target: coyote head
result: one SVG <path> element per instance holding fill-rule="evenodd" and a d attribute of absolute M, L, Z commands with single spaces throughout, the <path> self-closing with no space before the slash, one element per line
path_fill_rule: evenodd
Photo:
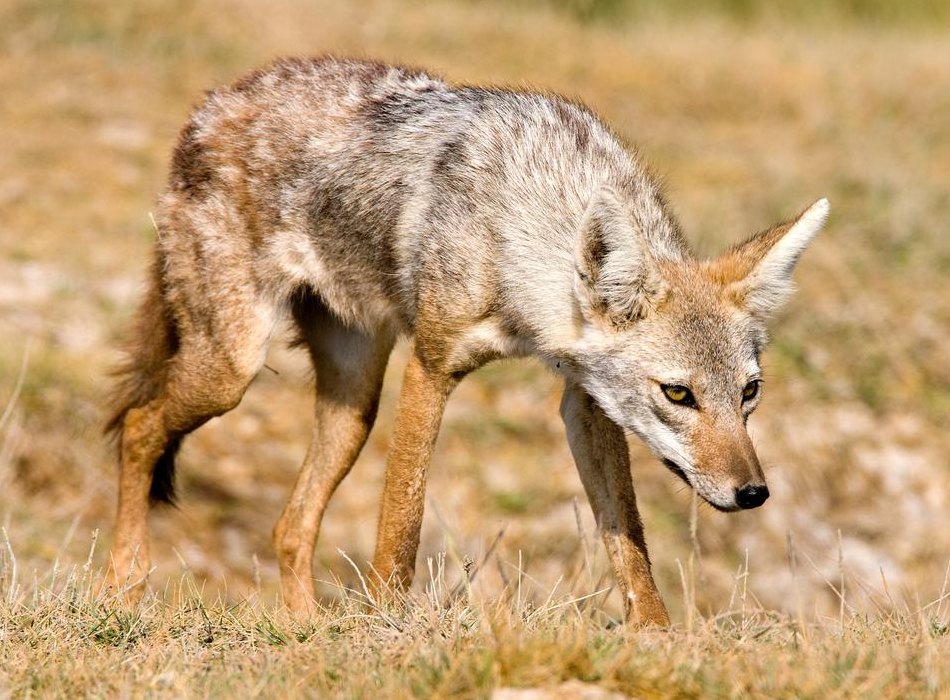
<path fill-rule="evenodd" d="M 575 253 L 576 267 L 575 289 L 584 328 L 572 363 L 578 372 L 580 382 L 612 420 L 637 434 L 665 464 L 717 509 L 729 511 L 760 506 L 770 495 L 745 423 L 763 395 L 759 357 L 766 343 L 765 320 L 793 291 L 791 272 L 807 244 L 822 227 L 830 206 L 823 198 L 792 221 L 761 232 L 711 262 L 657 255 L 651 249 L 648 237 L 611 189 L 597 192 L 584 217 Z"/>

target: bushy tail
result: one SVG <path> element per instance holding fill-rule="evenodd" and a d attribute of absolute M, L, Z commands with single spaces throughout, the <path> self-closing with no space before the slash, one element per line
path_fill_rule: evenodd
<path fill-rule="evenodd" d="M 115 439 L 121 456 L 121 433 L 126 415 L 131 409 L 143 406 L 157 398 L 164 390 L 168 369 L 168 362 L 178 349 L 177 331 L 165 304 L 160 260 L 156 260 L 151 268 L 147 291 L 139 307 L 125 350 L 125 359 L 110 373 L 117 379 L 110 398 L 110 415 L 104 431 Z M 154 467 L 149 499 L 154 503 L 174 503 L 174 461 L 181 442 L 180 437 L 173 437 Z"/>

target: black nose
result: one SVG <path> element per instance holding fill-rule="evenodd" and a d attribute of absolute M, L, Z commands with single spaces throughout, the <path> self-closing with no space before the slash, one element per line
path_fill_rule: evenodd
<path fill-rule="evenodd" d="M 769 498 L 769 488 L 765 485 L 753 485 L 749 484 L 736 490 L 736 502 L 739 507 L 743 509 L 749 509 L 761 506 Z"/>

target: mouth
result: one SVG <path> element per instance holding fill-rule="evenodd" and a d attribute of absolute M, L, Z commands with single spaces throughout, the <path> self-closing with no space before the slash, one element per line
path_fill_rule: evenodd
<path fill-rule="evenodd" d="M 694 488 L 687 477 L 685 470 L 681 468 L 678 464 L 667 458 L 662 458 L 662 463 L 673 473 L 691 488 Z M 708 499 L 700 493 L 700 495 L 707 503 L 720 512 L 727 513 L 735 512 L 742 509 L 738 505 L 724 506 L 718 504 Z"/>
<path fill-rule="evenodd" d="M 678 464 L 667 458 L 663 458 L 662 463 L 672 472 L 687 484 L 691 486 L 685 472 Z"/>
<path fill-rule="evenodd" d="M 733 513 L 743 509 L 738 506 L 733 506 L 725 507 L 717 504 L 709 500 L 704 498 L 705 501 L 715 509 L 720 512 L 727 513 Z"/>

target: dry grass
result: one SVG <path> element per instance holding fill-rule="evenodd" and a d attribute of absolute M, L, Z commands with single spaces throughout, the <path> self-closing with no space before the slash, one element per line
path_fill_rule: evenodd
<path fill-rule="evenodd" d="M 0 521 L 16 554 L 20 592 L 12 597 L 9 551 L 4 562 L 3 669 L 10 692 L 116 694 L 182 694 L 276 692 L 324 688 L 355 696 L 381 677 L 392 694 L 481 693 L 496 685 L 577 676 L 648 697 L 662 686 L 684 695 L 764 694 L 921 696 L 948 685 L 945 641 L 946 607 L 922 605 L 941 598 L 950 545 L 950 364 L 946 359 L 950 313 L 950 120 L 950 32 L 923 0 L 914 2 L 774 3 L 678 0 L 661 12 L 635 0 L 610 2 L 330 2 L 223 0 L 123 3 L 13 0 L 0 7 L 0 338 Z M 182 452 L 182 508 L 154 514 L 155 589 L 170 593 L 135 616 L 109 615 L 102 634 L 90 631 L 110 610 L 89 600 L 82 581 L 52 584 L 52 561 L 85 561 L 90 530 L 105 532 L 89 572 L 105 563 L 114 498 L 114 463 L 99 434 L 105 371 L 136 299 L 153 233 L 148 213 L 162 184 L 174 134 L 201 92 L 277 55 L 329 52 L 374 56 L 427 66 L 464 81 L 536 85 L 579 97 L 594 107 L 662 173 L 688 236 L 709 253 L 826 195 L 833 203 L 832 223 L 801 264 L 799 297 L 776 326 L 768 363 L 768 396 L 751 424 L 775 494 L 765 509 L 728 517 L 700 507 L 691 538 L 690 497 L 634 442 L 635 476 L 658 579 L 682 630 L 671 635 L 638 635 L 606 625 L 618 613 L 615 596 L 599 595 L 577 613 L 570 604 L 526 623 L 523 606 L 581 598 L 611 580 L 557 419 L 558 382 L 532 363 L 494 364 L 465 382 L 450 402 L 432 476 L 422 555 L 487 560 L 470 599 L 434 606 L 419 583 L 399 634 L 378 616 L 349 618 L 359 607 L 333 580 L 357 581 L 340 548 L 359 564 L 369 560 L 401 353 L 392 362 L 378 427 L 358 465 L 331 505 L 317 554 L 327 608 L 306 644 L 293 643 L 295 627 L 272 608 L 277 576 L 269 537 L 305 449 L 310 420 L 309 377 L 302 357 L 277 347 L 240 409 L 198 431 Z M 747 598 L 749 627 L 718 618 L 748 563 L 756 599 Z M 520 603 L 507 597 L 517 577 L 534 582 Z M 212 643 L 199 637 L 202 615 L 217 621 Z M 271 646 L 267 618 L 289 642 Z M 847 583 L 843 619 L 837 588 L 843 572 Z M 57 664 L 29 663 L 45 649 Z M 454 625 L 443 639 L 433 619 Z"/>
<path fill-rule="evenodd" d="M 0 650 L 4 659 L 0 689 L 13 696 L 286 697 L 488 697 L 501 688 L 534 688 L 547 691 L 545 698 L 603 698 L 608 691 L 638 698 L 681 697 L 911 698 L 939 695 L 950 687 L 949 593 L 927 605 L 913 610 L 882 599 L 872 617 L 843 605 L 838 617 L 799 617 L 765 609 L 756 602 L 747 571 L 739 571 L 728 607 L 715 616 L 703 617 L 690 610 L 686 625 L 668 632 L 632 630 L 607 615 L 599 603 L 604 590 L 582 597 L 542 591 L 516 566 L 503 596 L 484 598 L 475 591 L 476 567 L 448 573 L 444 557 L 428 560 L 428 576 L 416 594 L 383 604 L 357 583 L 354 589 L 335 581 L 333 600 L 305 622 L 295 620 L 257 594 L 236 602 L 208 601 L 190 575 L 170 582 L 161 596 L 150 596 L 132 609 L 95 598 L 94 548 L 82 566 L 63 567 L 58 563 L 27 587 L 17 581 L 14 553 L 7 540 L 0 594 Z"/>

